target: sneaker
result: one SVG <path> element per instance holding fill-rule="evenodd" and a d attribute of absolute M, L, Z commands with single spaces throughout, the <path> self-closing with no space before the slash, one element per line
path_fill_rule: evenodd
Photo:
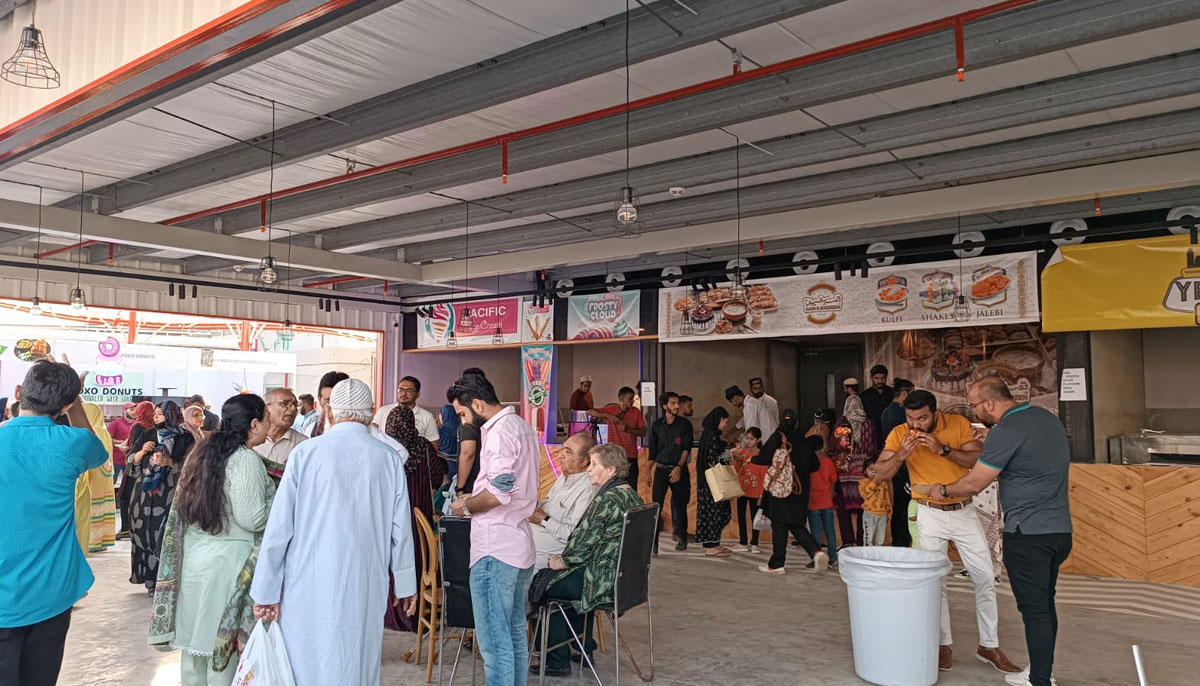
<path fill-rule="evenodd" d="M 968 570 L 965 569 L 960 572 L 954 575 L 953 574 L 954 578 L 963 579 L 970 579 L 970 574 Z"/>
<path fill-rule="evenodd" d="M 986 648 L 980 645 L 977 650 L 977 659 L 981 662 L 992 665 L 997 671 L 1008 674 L 1015 674 L 1019 673 L 1023 670 L 1018 667 L 1007 658 L 1000 648 Z"/>
<path fill-rule="evenodd" d="M 830 560 L 829 565 L 829 569 L 832 570 L 836 570 L 837 568 L 837 561 L 835 560 Z"/>
<path fill-rule="evenodd" d="M 776 575 L 785 575 L 787 570 L 783 567 L 777 568 L 770 568 L 768 565 L 764 564 L 758 566 L 759 571 L 769 574 Z"/>
<path fill-rule="evenodd" d="M 952 670 L 952 648 L 949 646 L 939 646 L 938 663 L 938 670 L 944 672 Z"/>
<path fill-rule="evenodd" d="M 749 553 L 757 555 L 763 553 L 758 545 L 751 545 L 749 548 Z"/>
<path fill-rule="evenodd" d="M 1020 672 L 1013 674 L 1009 674 L 1005 676 L 1005 683 L 1011 686 L 1032 686 L 1031 682 L 1029 679 L 1029 666 Z M 1056 679 L 1052 676 L 1050 679 L 1052 686 L 1056 686 Z"/>
<path fill-rule="evenodd" d="M 751 554 L 753 553 L 753 547 L 749 545 L 743 544 L 741 544 L 743 547 L 746 553 Z"/>
<path fill-rule="evenodd" d="M 823 551 L 818 551 L 814 557 L 814 561 L 815 571 L 821 572 L 829 568 L 829 556 Z"/>

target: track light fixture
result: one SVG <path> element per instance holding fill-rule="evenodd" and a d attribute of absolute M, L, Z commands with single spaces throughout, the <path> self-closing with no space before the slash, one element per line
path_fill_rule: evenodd
<path fill-rule="evenodd" d="M 839 262 L 834 264 L 834 275 L 836 281 L 842 281 L 842 264 Z"/>

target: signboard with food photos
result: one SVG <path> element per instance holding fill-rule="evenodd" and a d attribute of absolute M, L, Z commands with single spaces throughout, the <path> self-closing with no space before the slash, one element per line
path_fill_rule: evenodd
<path fill-rule="evenodd" d="M 844 271 L 842 280 L 827 273 L 750 281 L 746 286 L 744 298 L 736 298 L 727 284 L 705 290 L 678 288 L 660 290 L 659 339 L 665 342 L 746 337 L 766 337 L 1013 324 L 1038 321 L 1039 313 L 1036 253 L 1028 252 L 943 262 L 870 269 L 867 278 Z"/>

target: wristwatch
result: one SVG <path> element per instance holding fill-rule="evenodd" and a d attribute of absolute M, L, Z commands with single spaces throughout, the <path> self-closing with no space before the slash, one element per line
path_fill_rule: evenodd
<path fill-rule="evenodd" d="M 947 444 L 943 444 L 941 452 L 941 455 L 944 457 L 948 457 L 952 450 L 951 446 Z"/>
<path fill-rule="evenodd" d="M 948 493 L 945 485 L 941 485 L 939 490 L 940 492 L 940 499 L 945 500 L 949 498 Z"/>
<path fill-rule="evenodd" d="M 462 507 L 464 516 L 469 517 L 472 515 L 469 509 L 468 502 L 469 498 L 463 500 Z"/>

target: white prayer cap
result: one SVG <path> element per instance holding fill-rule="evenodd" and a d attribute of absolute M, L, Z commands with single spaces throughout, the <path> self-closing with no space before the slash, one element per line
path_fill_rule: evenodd
<path fill-rule="evenodd" d="M 374 401 L 370 388 L 364 383 L 356 379 L 346 379 L 336 384 L 332 390 L 330 398 L 330 406 L 334 411 L 345 410 L 370 410 L 374 408 Z"/>
<path fill-rule="evenodd" d="M 584 375 L 580 377 L 580 383 L 590 382 L 594 381 L 591 375 Z"/>

